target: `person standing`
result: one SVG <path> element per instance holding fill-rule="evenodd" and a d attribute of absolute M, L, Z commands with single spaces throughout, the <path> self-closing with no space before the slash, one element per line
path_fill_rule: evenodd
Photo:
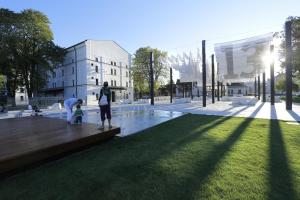
<path fill-rule="evenodd" d="M 67 121 L 70 125 L 71 124 L 72 116 L 72 110 L 75 105 L 79 105 L 83 103 L 83 100 L 82 99 L 72 98 L 68 98 L 70 99 L 66 99 L 64 102 L 64 106 L 67 112 Z"/>
<path fill-rule="evenodd" d="M 108 120 L 109 128 L 112 128 L 111 121 L 111 110 L 110 106 L 111 102 L 111 92 L 108 86 L 108 82 L 104 82 L 102 89 L 100 91 L 100 97 L 98 103 L 100 108 L 101 118 L 101 123 L 102 123 L 99 129 L 104 129 L 104 125 L 105 119 L 106 117 Z"/>

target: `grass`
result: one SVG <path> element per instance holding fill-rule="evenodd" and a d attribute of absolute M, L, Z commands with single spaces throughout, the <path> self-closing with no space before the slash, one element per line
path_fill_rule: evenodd
<path fill-rule="evenodd" d="M 191 199 L 300 199 L 300 130 L 298 125 L 290 125 L 282 121 L 244 118 L 193 115 L 189 114 L 162 124 L 132 136 L 112 140 L 54 162 L 49 163 L 34 169 L 0 180 L 0 199 L 113 199 L 170 199 L 174 200 Z"/>

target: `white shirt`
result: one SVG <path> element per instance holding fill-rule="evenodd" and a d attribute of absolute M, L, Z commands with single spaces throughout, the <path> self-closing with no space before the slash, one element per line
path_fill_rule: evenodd
<path fill-rule="evenodd" d="M 76 98 L 68 98 L 70 99 L 66 99 L 64 102 L 64 105 L 68 107 L 69 108 L 71 108 L 77 103 L 78 99 Z"/>

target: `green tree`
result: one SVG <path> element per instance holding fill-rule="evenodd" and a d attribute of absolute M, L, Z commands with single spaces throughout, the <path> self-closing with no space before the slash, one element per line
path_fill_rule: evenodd
<path fill-rule="evenodd" d="M 29 99 L 44 86 L 47 78 L 45 75 L 46 71 L 53 70 L 54 66 L 62 62 L 66 51 L 62 48 L 54 44 L 53 39 L 53 35 L 49 25 L 50 23 L 48 18 L 41 12 L 30 9 L 25 10 L 19 13 L 16 13 L 7 9 L 0 9 L 0 67 L 1 65 L 0 73 L 1 73 L 7 76 L 7 86 L 9 95 L 14 98 L 16 89 L 25 85 Z"/>
<path fill-rule="evenodd" d="M 134 84 L 135 91 L 139 93 L 141 98 L 141 94 L 148 93 L 150 90 L 150 53 L 152 50 L 154 57 L 153 68 L 154 84 L 156 90 L 160 85 L 160 80 L 168 75 L 168 67 L 161 61 L 167 57 L 167 52 L 162 51 L 155 48 L 154 49 L 150 47 L 142 47 L 137 50 L 134 55 L 133 62 L 132 73 Z"/>
<path fill-rule="evenodd" d="M 280 91 L 285 92 L 286 90 L 286 80 L 285 75 L 286 74 L 282 73 L 278 75 L 276 82 L 276 89 Z M 292 89 L 294 92 L 298 92 L 299 90 L 299 84 L 298 86 L 297 81 L 295 77 L 292 81 Z"/>
<path fill-rule="evenodd" d="M 300 79 L 300 17 L 290 17 L 286 20 L 292 22 L 292 57 L 293 71 L 293 75 L 299 79 Z M 281 47 L 282 50 L 280 56 L 282 58 L 281 66 L 284 67 L 286 66 L 285 59 L 284 59 L 286 55 L 285 46 L 285 34 L 283 33 L 280 37 L 282 38 L 282 42 Z"/>
<path fill-rule="evenodd" d="M 0 73 L 3 74 L 7 77 L 7 88 L 8 96 L 11 97 L 13 105 L 15 105 L 15 92 L 21 83 L 20 64 L 20 52 L 18 48 L 18 44 L 20 41 L 19 35 L 20 25 L 20 18 L 18 14 L 14 12 L 7 9 L 0 9 Z"/>

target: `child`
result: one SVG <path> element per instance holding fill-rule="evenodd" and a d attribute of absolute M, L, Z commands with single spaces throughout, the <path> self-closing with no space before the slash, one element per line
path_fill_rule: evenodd
<path fill-rule="evenodd" d="M 76 107 L 76 109 L 73 116 L 75 117 L 75 124 L 81 124 L 82 122 L 82 116 L 84 115 L 82 109 L 81 111 L 81 107 L 79 103 Z"/>

